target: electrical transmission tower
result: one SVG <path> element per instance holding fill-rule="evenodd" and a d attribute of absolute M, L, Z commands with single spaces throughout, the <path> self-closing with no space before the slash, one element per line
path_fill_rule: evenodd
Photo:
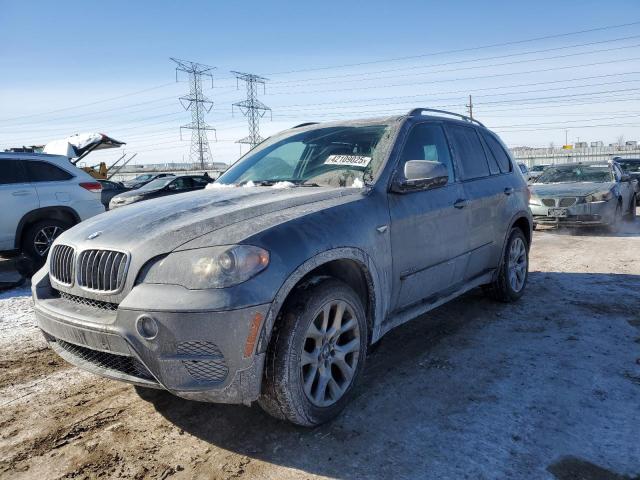
<path fill-rule="evenodd" d="M 236 77 L 237 81 L 242 80 L 246 82 L 247 95 L 247 99 L 242 101 L 237 102 L 232 105 L 232 113 L 234 106 L 239 108 L 242 114 L 248 118 L 249 135 L 237 141 L 236 143 L 243 144 L 248 144 L 252 148 L 263 140 L 259 133 L 259 118 L 264 117 L 267 111 L 271 112 L 271 109 L 257 99 L 257 88 L 260 83 L 263 87 L 263 94 L 265 90 L 265 83 L 268 79 L 257 75 L 233 71 L 232 72 Z"/>
<path fill-rule="evenodd" d="M 202 77 L 210 77 L 213 89 L 213 78 L 212 71 L 215 67 L 174 58 L 169 58 L 177 64 L 176 69 L 176 81 L 178 81 L 178 72 L 184 72 L 188 74 L 189 78 L 190 90 L 189 94 L 179 98 L 181 104 L 187 110 L 191 110 L 192 118 L 191 123 L 180 127 L 181 137 L 182 139 L 182 129 L 188 129 L 192 130 L 190 154 L 190 161 L 195 163 L 197 160 L 204 171 L 206 162 L 212 162 L 212 157 L 207 134 L 207 130 L 216 130 L 205 122 L 205 113 L 210 112 L 213 106 L 213 101 L 203 94 L 202 87 Z"/>

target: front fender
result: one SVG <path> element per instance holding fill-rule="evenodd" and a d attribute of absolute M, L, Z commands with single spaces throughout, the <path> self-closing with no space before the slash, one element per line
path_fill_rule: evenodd
<path fill-rule="evenodd" d="M 388 307 L 388 298 L 382 294 L 381 278 L 375 264 L 369 255 L 362 250 L 354 247 L 342 247 L 325 251 L 315 255 L 297 267 L 282 285 L 275 296 L 263 325 L 259 339 L 257 351 L 261 353 L 265 352 L 269 343 L 275 322 L 286 300 L 295 287 L 306 275 L 322 265 L 335 260 L 351 260 L 356 262 L 363 270 L 367 279 L 369 294 L 369 309 L 371 313 L 372 337 L 372 343 L 378 340 L 381 335 L 381 324 Z"/>

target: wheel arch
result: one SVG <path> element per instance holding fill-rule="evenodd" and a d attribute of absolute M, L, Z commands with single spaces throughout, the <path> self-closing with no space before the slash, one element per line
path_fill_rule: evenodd
<path fill-rule="evenodd" d="M 369 329 L 369 342 L 373 343 L 379 339 L 383 305 L 379 277 L 376 266 L 368 255 L 358 248 L 345 247 L 334 249 L 317 254 L 300 265 L 289 276 L 277 292 L 264 322 L 258 342 L 257 352 L 261 353 L 265 352 L 270 341 L 274 327 L 287 300 L 295 290 L 324 277 L 331 277 L 340 279 L 352 287 L 363 301 Z"/>
<path fill-rule="evenodd" d="M 54 207 L 44 207 L 33 210 L 24 215 L 17 226 L 14 244 L 15 248 L 20 249 L 24 233 L 30 226 L 39 221 L 51 219 L 67 222 L 74 225 L 80 222 L 80 217 L 72 208 L 64 206 L 58 206 Z"/>

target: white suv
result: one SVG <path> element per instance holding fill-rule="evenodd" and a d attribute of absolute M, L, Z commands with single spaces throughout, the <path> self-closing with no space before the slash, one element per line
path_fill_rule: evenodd
<path fill-rule="evenodd" d="M 44 262 L 54 239 L 65 230 L 83 220 L 105 211 L 100 199 L 102 185 L 85 172 L 74 166 L 67 157 L 63 156 L 34 153 L 0 153 L 0 252 L 19 251 L 32 258 L 38 266 Z"/>

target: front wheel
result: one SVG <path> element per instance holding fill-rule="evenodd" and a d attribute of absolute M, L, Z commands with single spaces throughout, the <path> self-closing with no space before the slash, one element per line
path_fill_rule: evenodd
<path fill-rule="evenodd" d="M 296 291 L 286 305 L 267 352 L 263 392 L 258 403 L 270 415 L 304 426 L 315 426 L 334 418 L 346 406 L 351 392 L 364 366 L 367 351 L 368 333 L 366 318 L 361 300 L 349 286 L 336 279 L 329 279 L 310 287 Z"/>
<path fill-rule="evenodd" d="M 527 282 L 529 265 L 528 260 L 528 243 L 521 229 L 517 228 L 512 228 L 504 251 L 504 255 L 496 278 L 494 282 L 485 288 L 486 292 L 493 298 L 499 301 L 506 302 L 512 302 L 517 300 L 522 296 Z"/>
<path fill-rule="evenodd" d="M 37 222 L 29 227 L 25 232 L 22 243 L 22 249 L 24 254 L 32 260 L 37 268 L 40 268 L 45 262 L 52 244 L 57 237 L 63 232 L 69 228 L 69 224 L 55 219 L 50 219 Z"/>

